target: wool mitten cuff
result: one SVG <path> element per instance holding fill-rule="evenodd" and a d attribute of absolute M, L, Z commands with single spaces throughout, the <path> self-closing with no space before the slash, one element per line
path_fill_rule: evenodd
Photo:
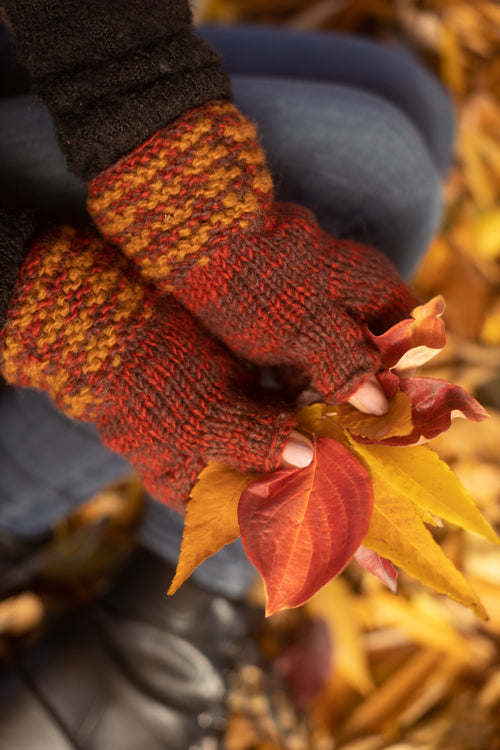
<path fill-rule="evenodd" d="M 272 181 L 253 125 L 230 103 L 214 101 L 188 112 L 90 183 L 88 208 L 103 234 L 117 244 L 137 264 L 141 273 L 166 293 L 172 293 L 204 322 L 208 329 L 238 354 L 259 364 L 288 366 L 305 374 L 314 388 L 329 400 L 345 400 L 380 366 L 378 355 L 366 336 L 366 325 L 383 329 L 405 315 L 416 303 L 389 260 L 381 252 L 352 242 L 335 240 L 320 229 L 311 213 L 293 204 L 278 204 L 274 199 Z"/>
<path fill-rule="evenodd" d="M 210 338 L 193 317 L 172 298 L 160 298 L 156 290 L 143 282 L 123 257 L 94 234 L 63 228 L 48 232 L 33 244 L 23 264 L 0 339 L 0 371 L 9 383 L 41 389 L 49 393 L 58 407 L 75 419 L 95 422 L 106 445 L 126 457 L 144 480 L 146 486 L 157 498 L 181 509 L 200 470 L 212 459 L 243 469 L 266 471 L 276 468 L 295 419 L 290 413 L 258 405 L 242 395 L 245 372 L 222 346 Z"/>

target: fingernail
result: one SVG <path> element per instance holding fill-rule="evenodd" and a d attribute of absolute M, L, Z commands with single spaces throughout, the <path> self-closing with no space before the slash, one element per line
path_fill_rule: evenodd
<path fill-rule="evenodd" d="M 294 430 L 290 434 L 290 436 L 281 456 L 283 465 L 298 468 L 304 468 L 311 463 L 313 456 L 313 450 L 311 442 L 302 434 Z"/>
<path fill-rule="evenodd" d="M 376 416 L 381 416 L 387 413 L 389 407 L 387 398 L 378 384 L 368 379 L 356 392 L 356 394 L 349 399 L 349 403 L 362 412 L 368 414 Z"/>

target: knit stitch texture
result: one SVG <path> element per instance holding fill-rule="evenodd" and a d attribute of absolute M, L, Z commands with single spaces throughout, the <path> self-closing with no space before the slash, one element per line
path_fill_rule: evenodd
<path fill-rule="evenodd" d="M 46 390 L 59 408 L 72 417 L 96 423 L 105 444 L 128 459 L 155 497 L 181 510 L 200 471 L 212 459 L 246 470 L 265 471 L 276 468 L 295 419 L 288 412 L 255 404 L 243 394 L 247 372 L 172 298 L 160 297 L 155 289 L 144 283 L 123 257 L 94 234 L 62 228 L 46 233 L 31 248 L 22 267 L 0 340 L 0 371 L 9 383 Z"/>
<path fill-rule="evenodd" d="M 259 364 L 286 366 L 306 376 L 313 388 L 329 400 L 347 399 L 380 365 L 378 354 L 366 338 L 366 325 L 379 332 L 406 315 L 417 303 L 390 262 L 381 252 L 353 242 L 335 240 L 320 229 L 311 213 L 293 204 L 280 204 L 274 200 L 272 181 L 253 125 L 230 103 L 213 101 L 188 112 L 90 183 L 88 208 L 103 234 L 123 249 L 146 277 L 165 293 L 171 293 L 200 318 L 207 328 L 239 355 Z"/>

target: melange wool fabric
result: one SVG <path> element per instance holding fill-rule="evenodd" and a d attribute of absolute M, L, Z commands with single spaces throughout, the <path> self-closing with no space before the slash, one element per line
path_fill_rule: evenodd
<path fill-rule="evenodd" d="M 222 69 L 218 54 L 195 35 L 188 0 L 59 0 L 55 3 L 44 0 L 6 0 L 2 3 L 13 27 L 19 59 L 29 70 L 36 93 L 52 114 L 61 146 L 71 170 L 84 179 L 94 176 L 187 110 L 212 98 L 230 98 L 230 81 Z"/>
<path fill-rule="evenodd" d="M 246 470 L 265 471 L 276 468 L 295 419 L 288 412 L 256 404 L 242 395 L 247 372 L 172 298 L 159 298 L 158 292 L 142 280 L 123 257 L 94 234 L 65 227 L 50 230 L 32 244 L 23 264 L 0 338 L 0 371 L 8 383 L 40 389 L 49 393 L 56 405 L 71 417 L 96 423 L 105 445 L 126 457 L 139 474 L 148 490 L 158 499 L 181 510 L 200 471 L 211 459 Z"/>
<path fill-rule="evenodd" d="M 306 375 L 314 388 L 330 401 L 347 399 L 380 365 L 377 352 L 366 337 L 366 326 L 379 333 L 410 312 L 417 302 L 386 257 L 376 250 L 353 242 L 335 240 L 320 229 L 311 212 L 294 205 L 275 202 L 272 181 L 253 126 L 230 102 L 211 101 L 186 113 L 89 183 L 88 210 L 104 236 L 118 245 L 135 262 L 142 275 L 165 293 L 172 293 L 237 354 L 261 365 L 287 365 Z"/>

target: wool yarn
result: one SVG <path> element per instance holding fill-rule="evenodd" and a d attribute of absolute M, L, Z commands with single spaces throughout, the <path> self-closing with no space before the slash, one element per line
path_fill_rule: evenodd
<path fill-rule="evenodd" d="M 143 275 L 165 293 L 174 294 L 214 335 L 224 341 L 235 353 L 260 365 L 286 366 L 302 373 L 327 400 L 345 400 L 380 366 L 379 356 L 366 335 L 366 326 L 381 331 L 407 314 L 417 303 L 388 259 L 372 247 L 333 238 L 321 230 L 311 213 L 303 208 L 275 201 L 272 180 L 254 127 L 230 102 L 211 101 L 186 113 L 92 180 L 89 186 L 88 209 L 103 235 L 121 248 Z"/>
<path fill-rule="evenodd" d="M 295 419 L 288 411 L 255 403 L 244 395 L 247 372 L 218 342 L 214 341 L 189 313 L 172 297 L 160 297 L 156 289 L 144 282 L 121 254 L 94 233 L 62 227 L 44 232 L 30 247 L 19 274 L 0 339 L 0 371 L 8 383 L 47 391 L 58 407 L 71 417 L 95 423 L 105 444 L 128 459 L 155 497 L 181 510 L 200 471 L 210 459 L 258 473 L 276 468 Z"/>

